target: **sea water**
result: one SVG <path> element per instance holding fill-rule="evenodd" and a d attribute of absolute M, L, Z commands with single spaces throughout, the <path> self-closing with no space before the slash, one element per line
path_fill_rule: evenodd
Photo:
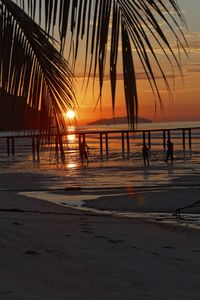
<path fill-rule="evenodd" d="M 70 134 L 68 135 L 65 146 L 65 150 L 66 160 L 65 165 L 55 154 L 55 145 L 50 150 L 48 145 L 43 144 L 41 150 L 40 161 L 33 160 L 31 148 L 31 140 L 22 138 L 17 139 L 15 143 L 15 156 L 7 156 L 5 140 L 0 139 L 0 164 L 1 172 L 10 172 L 39 173 L 45 176 L 48 175 L 48 186 L 51 190 L 71 188 L 92 189 L 96 190 L 100 196 L 102 192 L 105 196 L 105 190 L 112 188 L 142 188 L 146 189 L 151 188 L 158 191 L 162 187 L 179 184 L 185 186 L 194 182 L 187 183 L 184 178 L 189 175 L 193 176 L 200 173 L 200 122 L 176 122 L 174 123 L 154 123 L 138 124 L 137 130 L 149 130 L 160 129 L 161 131 L 151 132 L 150 168 L 144 167 L 141 152 L 143 140 L 142 132 L 133 135 L 129 134 L 130 142 L 130 152 L 127 154 L 126 143 L 125 139 L 125 151 L 123 154 L 121 135 L 119 132 L 113 133 L 108 135 L 108 157 L 105 153 L 105 144 L 103 147 L 103 156 L 100 155 L 100 150 L 99 135 L 95 134 L 86 134 L 86 141 L 89 147 L 89 164 L 82 165 L 79 158 L 78 141 L 78 137 L 72 133 L 76 130 L 86 132 L 99 131 L 124 130 L 129 129 L 127 125 L 92 126 L 74 127 L 69 127 Z M 174 144 L 174 165 L 164 163 L 166 151 L 163 147 L 163 129 L 177 129 L 179 128 L 192 128 L 192 149 L 189 149 L 188 134 L 186 129 L 185 134 L 186 147 L 183 150 L 182 134 L 182 130 L 171 130 L 171 139 Z M 54 194 L 54 199 L 52 201 L 61 205 L 83 208 L 81 202 L 83 200 L 89 204 L 89 195 L 83 199 L 70 196 L 70 202 L 67 198 L 60 203 L 60 195 Z M 198 213 L 194 220 L 194 214 L 192 224 L 199 224 L 199 217 Z M 48 194 L 45 196 L 40 193 L 39 197 L 44 200 L 48 200 Z M 127 216 L 135 215 L 129 212 L 121 212 Z M 2 132 L 0 136 L 6 136 L 8 132 Z M 165 220 L 171 220 L 171 217 L 165 215 Z M 150 217 L 155 219 L 156 215 Z M 120 215 L 120 211 L 116 214 Z"/>
<path fill-rule="evenodd" d="M 64 165 L 61 159 L 55 155 L 55 145 L 50 147 L 43 142 L 40 155 L 40 161 L 33 160 L 31 144 L 31 139 L 19 138 L 15 139 L 15 156 L 7 155 L 6 143 L 5 139 L 0 138 L 0 168 L 1 172 L 16 172 L 20 170 L 22 172 L 38 172 L 46 174 L 54 174 L 60 176 L 67 176 L 69 185 L 79 185 L 87 187 L 98 186 L 115 186 L 144 185 L 161 184 L 167 181 L 174 176 L 178 176 L 179 173 L 198 172 L 200 169 L 200 122 L 176 122 L 172 123 L 152 123 L 138 124 L 137 130 L 146 130 L 161 129 L 161 131 L 151 131 L 151 149 L 150 154 L 151 176 L 146 176 L 146 170 L 143 165 L 142 152 L 141 152 L 143 140 L 142 132 L 134 134 L 129 133 L 130 149 L 128 154 L 125 138 L 125 152 L 122 151 L 122 141 L 120 132 L 108 134 L 108 156 L 105 152 L 105 139 L 103 147 L 103 155 L 100 154 L 100 146 L 99 135 L 95 134 L 86 134 L 86 141 L 89 147 L 89 165 L 85 164 L 81 165 L 79 155 L 78 136 L 74 135 L 73 131 L 77 130 L 85 132 L 98 131 L 124 130 L 129 129 L 127 125 L 92 126 L 74 127 L 68 127 L 70 133 L 64 142 L 66 161 Z M 171 138 L 174 144 L 174 163 L 176 167 L 176 174 L 166 166 L 165 159 L 166 151 L 163 147 L 163 136 L 162 129 L 175 129 L 178 128 L 192 128 L 192 149 L 189 149 L 189 145 L 188 130 L 185 131 L 185 136 L 186 146 L 183 150 L 182 130 L 171 130 Z M 6 136 L 8 132 L 1 132 L 0 136 Z M 17 133 L 8 133 L 11 135 Z M 80 180 L 84 177 L 84 181 Z M 24 134 L 19 132 L 18 134 Z"/>

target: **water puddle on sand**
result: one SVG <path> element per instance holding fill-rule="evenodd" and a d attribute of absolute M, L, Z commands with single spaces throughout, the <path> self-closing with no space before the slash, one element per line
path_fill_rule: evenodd
<path fill-rule="evenodd" d="M 28 192 L 19 192 L 18 195 L 45 201 L 66 207 L 94 213 L 96 214 L 130 218 L 140 219 L 148 221 L 169 224 L 177 225 L 200 230 L 200 214 L 184 214 L 176 215 L 169 213 L 161 213 L 157 212 L 153 213 L 133 212 L 129 212 L 109 211 L 92 208 L 85 206 L 91 200 L 96 200 L 104 196 L 122 196 L 126 194 L 122 193 L 116 193 L 105 195 L 106 194 L 96 195 L 87 194 L 81 195 L 68 195 L 52 193 L 45 191 L 32 191 Z"/>
<path fill-rule="evenodd" d="M 36 192 L 37 191 L 32 191 L 30 192 L 20 192 L 18 193 L 19 195 L 31 198 L 40 199 L 38 200 L 43 200 L 59 205 L 63 206 L 76 207 L 82 207 L 82 206 L 86 200 L 95 200 L 99 198 L 98 196 L 94 195 L 67 195 L 52 193 L 44 191 Z"/>

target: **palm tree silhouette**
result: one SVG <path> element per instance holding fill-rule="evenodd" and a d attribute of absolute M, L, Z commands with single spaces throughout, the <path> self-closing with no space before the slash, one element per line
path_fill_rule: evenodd
<path fill-rule="evenodd" d="M 108 57 L 109 64 L 113 111 L 115 106 L 115 95 L 117 76 L 118 51 L 122 51 L 123 72 L 125 101 L 128 119 L 134 128 L 138 111 L 138 100 L 134 62 L 133 49 L 139 58 L 154 93 L 161 104 L 161 96 L 157 85 L 156 76 L 152 63 L 153 59 L 169 93 L 171 92 L 170 85 L 152 43 L 154 43 L 162 50 L 173 70 L 175 63 L 181 74 L 181 67 L 176 55 L 176 50 L 181 49 L 185 52 L 186 41 L 181 28 L 185 21 L 176 0 L 65 0 L 53 0 L 49 1 L 33 0 L 0 0 L 0 53 L 1 117 L 6 110 L 13 114 L 19 113 L 19 116 L 29 115 L 34 117 L 35 111 L 40 113 L 36 125 L 42 128 L 52 126 L 52 116 L 58 131 L 64 127 L 63 113 L 68 108 L 72 108 L 76 101 L 74 90 L 73 77 L 68 63 L 63 55 L 66 44 L 71 55 L 69 61 L 75 67 L 80 48 L 81 39 L 85 44 L 85 59 L 84 76 L 86 80 L 99 78 L 99 100 L 101 96 L 105 73 L 106 58 Z M 166 36 L 165 30 L 171 32 L 173 40 L 177 42 L 177 48 L 174 50 Z M 3 101 L 5 93 L 16 97 L 16 101 Z M 47 121 L 45 125 L 41 122 L 45 117 Z M 160 24 L 161 22 L 165 24 L 165 29 Z M 17 128 L 15 119 L 13 126 Z M 22 120 L 26 123 L 22 117 L 18 121 Z"/>
<path fill-rule="evenodd" d="M 0 112 L 1 120 L 9 118 L 7 123 L 8 129 L 24 129 L 31 128 L 44 129 L 52 126 L 52 120 L 58 131 L 65 127 L 65 121 L 62 113 L 66 111 L 66 107 L 72 108 L 76 100 L 74 93 L 73 77 L 67 62 L 52 43 L 56 42 L 20 8 L 12 1 L 7 1 L 0 1 L 0 22 L 1 26 L 0 35 L 0 71 L 0 97 Z"/>

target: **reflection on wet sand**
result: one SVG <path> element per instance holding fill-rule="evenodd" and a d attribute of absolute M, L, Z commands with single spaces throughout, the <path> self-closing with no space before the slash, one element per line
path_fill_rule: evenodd
<path fill-rule="evenodd" d="M 200 229 L 200 207 L 193 211 L 193 210 L 177 215 L 173 213 L 183 200 L 178 198 L 184 198 L 183 194 L 185 197 L 184 202 L 188 202 L 187 198 L 191 191 L 187 189 L 174 186 L 172 187 L 166 198 L 166 188 L 156 190 L 156 187 L 144 189 L 130 188 L 118 188 L 108 189 L 104 188 L 90 189 L 77 189 L 75 188 L 71 190 L 61 191 L 54 191 L 50 192 L 46 191 L 34 191 L 20 192 L 19 195 L 47 201 L 63 206 L 104 215 L 113 215 L 118 217 L 135 218 L 153 222 L 166 223 L 176 225 L 186 226 L 197 229 Z M 192 189 L 193 193 L 198 194 L 199 189 Z"/>

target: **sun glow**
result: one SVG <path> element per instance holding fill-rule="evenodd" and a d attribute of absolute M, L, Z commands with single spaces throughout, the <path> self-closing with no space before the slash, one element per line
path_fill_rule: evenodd
<path fill-rule="evenodd" d="M 68 110 L 66 113 L 67 118 L 71 120 L 74 119 L 76 114 L 75 113 L 73 110 Z"/>
<path fill-rule="evenodd" d="M 68 163 L 67 166 L 68 169 L 71 169 L 77 167 L 77 164 L 75 163 Z"/>
<path fill-rule="evenodd" d="M 76 138 L 77 137 L 73 134 L 69 134 L 71 135 L 67 135 L 67 140 L 70 142 L 75 142 Z"/>

